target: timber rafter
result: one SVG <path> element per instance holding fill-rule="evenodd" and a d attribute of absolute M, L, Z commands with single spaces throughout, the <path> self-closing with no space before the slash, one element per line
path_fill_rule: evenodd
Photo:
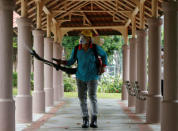
<path fill-rule="evenodd" d="M 59 32 L 68 32 L 68 35 L 77 35 L 78 32 L 83 29 L 92 29 L 94 33 L 104 35 L 111 35 L 120 34 L 124 35 L 133 33 L 133 36 L 135 36 L 135 30 L 145 28 L 147 27 L 147 18 L 154 17 L 158 17 L 162 15 L 162 9 L 161 4 L 164 0 L 105 0 L 16 0 L 16 6 L 15 11 L 22 16 L 27 17 L 30 19 L 35 27 L 47 31 L 47 26 L 50 30 L 54 35 L 57 40 L 56 35 L 59 34 L 65 35 Z M 47 15 L 50 15 L 51 19 L 51 27 L 48 27 L 47 24 Z M 55 30 L 61 30 L 58 32 Z M 48 36 L 49 34 L 49 29 L 48 30 Z"/>

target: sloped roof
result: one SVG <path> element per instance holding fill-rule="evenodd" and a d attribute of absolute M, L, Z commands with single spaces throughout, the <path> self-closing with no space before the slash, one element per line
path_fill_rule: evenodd
<path fill-rule="evenodd" d="M 119 26 L 123 26 L 127 23 L 128 23 L 130 18 L 129 15 L 133 13 L 138 6 L 138 1 L 141 1 L 139 0 L 45 0 L 45 8 L 49 10 L 53 15 L 53 17 L 56 21 L 61 23 L 60 26 L 63 27 L 86 27 L 93 26 L 91 27 Z M 28 10 L 28 17 L 36 27 L 36 5 L 35 0 L 28 0 L 27 6 Z M 147 18 L 150 18 L 152 15 L 152 8 L 151 4 L 152 0 L 145 0 L 144 5 L 144 11 L 145 25 L 147 28 Z M 99 33 L 101 35 L 117 35 L 121 33 L 117 31 L 112 29 L 107 28 L 107 29 L 102 28 L 100 29 L 98 28 L 94 30 L 95 33 Z M 47 19 L 46 14 L 43 10 L 41 14 L 42 18 L 42 30 L 46 30 Z M 16 0 L 16 7 L 15 9 L 18 14 L 21 14 L 21 0 Z M 136 16 L 136 28 L 139 29 L 140 27 L 140 19 L 139 10 Z M 161 16 L 163 11 L 162 10 L 161 6 L 162 0 L 158 0 L 158 15 Z M 78 34 L 80 30 L 75 30 L 68 32 L 68 35 L 78 35 Z M 128 28 L 128 33 L 131 34 L 132 30 L 132 26 L 130 21 Z"/>

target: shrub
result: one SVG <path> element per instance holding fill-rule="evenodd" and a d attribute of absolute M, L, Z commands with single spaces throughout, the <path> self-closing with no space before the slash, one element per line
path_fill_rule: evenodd
<path fill-rule="evenodd" d="M 121 93 L 121 91 L 122 81 L 118 79 L 120 78 L 117 76 L 116 77 L 110 76 L 103 76 L 99 82 L 98 88 L 98 92 L 105 93 Z"/>
<path fill-rule="evenodd" d="M 34 90 L 34 73 L 32 71 L 30 78 L 31 91 L 32 90 Z"/>
<path fill-rule="evenodd" d="M 75 92 L 77 88 L 76 83 L 76 81 L 74 77 L 70 76 L 70 77 L 65 74 L 63 74 L 64 78 L 63 81 L 64 79 L 64 92 Z"/>
<path fill-rule="evenodd" d="M 12 83 L 13 87 L 15 87 L 16 89 L 17 85 L 17 72 L 13 72 L 13 78 Z"/>
<path fill-rule="evenodd" d="M 12 83 L 13 88 L 16 88 L 17 86 L 17 78 L 18 80 L 17 76 L 17 72 L 13 72 L 13 76 Z M 33 90 L 34 88 L 34 79 L 33 81 L 34 77 L 33 73 L 31 73 L 30 80 L 31 89 Z"/>

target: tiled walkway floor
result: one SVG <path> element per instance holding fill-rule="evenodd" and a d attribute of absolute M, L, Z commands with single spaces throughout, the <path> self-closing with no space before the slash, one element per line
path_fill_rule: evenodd
<path fill-rule="evenodd" d="M 38 131 L 82 131 L 87 130 L 91 131 L 95 130 L 100 131 L 160 131 L 160 126 L 159 124 L 151 125 L 145 124 L 145 114 L 137 115 L 134 112 L 134 108 L 127 108 L 127 104 L 126 102 L 115 99 L 99 99 L 98 102 L 99 111 L 98 120 L 98 124 L 99 128 L 95 129 L 90 128 L 86 129 L 81 129 L 82 120 L 80 112 L 79 103 L 77 98 L 66 98 L 68 99 L 64 99 L 64 103 L 63 105 L 59 105 L 55 107 L 49 112 L 44 115 L 41 119 L 36 122 L 32 123 L 32 126 L 28 126 L 30 127 L 23 130 L 28 131 L 33 131 L 31 130 Z"/>

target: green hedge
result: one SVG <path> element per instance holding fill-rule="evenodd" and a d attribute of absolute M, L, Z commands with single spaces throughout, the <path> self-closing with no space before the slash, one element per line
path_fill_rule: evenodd
<path fill-rule="evenodd" d="M 13 87 L 17 87 L 17 72 L 13 72 L 13 81 L 12 79 L 13 83 L 13 85 L 12 83 Z"/>
<path fill-rule="evenodd" d="M 13 88 L 16 88 L 17 86 L 17 81 L 18 77 L 17 76 L 17 72 L 13 72 L 13 77 L 12 82 Z M 30 81 L 32 91 L 34 88 L 34 76 L 32 72 L 31 74 Z"/>
<path fill-rule="evenodd" d="M 110 76 L 103 76 L 100 80 L 98 84 L 98 92 L 103 93 L 121 93 L 122 82 L 117 75 L 116 77 Z"/>
<path fill-rule="evenodd" d="M 101 93 L 121 93 L 122 81 L 118 79 L 120 78 L 118 76 L 114 77 L 109 76 L 105 77 L 107 76 L 104 77 L 104 75 L 99 82 L 98 85 L 98 92 Z M 64 74 L 64 91 L 67 92 L 73 92 L 77 91 L 76 81 L 74 77 L 68 77 L 68 76 Z"/>
<path fill-rule="evenodd" d="M 76 81 L 74 77 L 70 76 L 70 77 L 63 73 L 64 79 L 63 78 L 64 82 L 64 92 L 73 92 L 77 91 Z"/>
<path fill-rule="evenodd" d="M 101 76 L 103 77 L 99 80 L 98 85 L 98 92 L 101 93 L 121 93 L 121 91 L 122 81 L 118 79 L 120 78 L 116 76 L 117 77 L 105 76 Z M 64 72 L 63 74 L 64 78 L 63 81 L 64 79 L 64 91 L 67 92 L 76 92 L 77 90 L 76 82 L 75 77 L 69 76 L 71 77 L 67 76 Z M 13 87 L 16 88 L 17 86 L 17 72 L 14 72 L 13 75 Z M 35 89 L 34 88 L 34 76 L 32 72 L 31 74 L 31 90 Z"/>

